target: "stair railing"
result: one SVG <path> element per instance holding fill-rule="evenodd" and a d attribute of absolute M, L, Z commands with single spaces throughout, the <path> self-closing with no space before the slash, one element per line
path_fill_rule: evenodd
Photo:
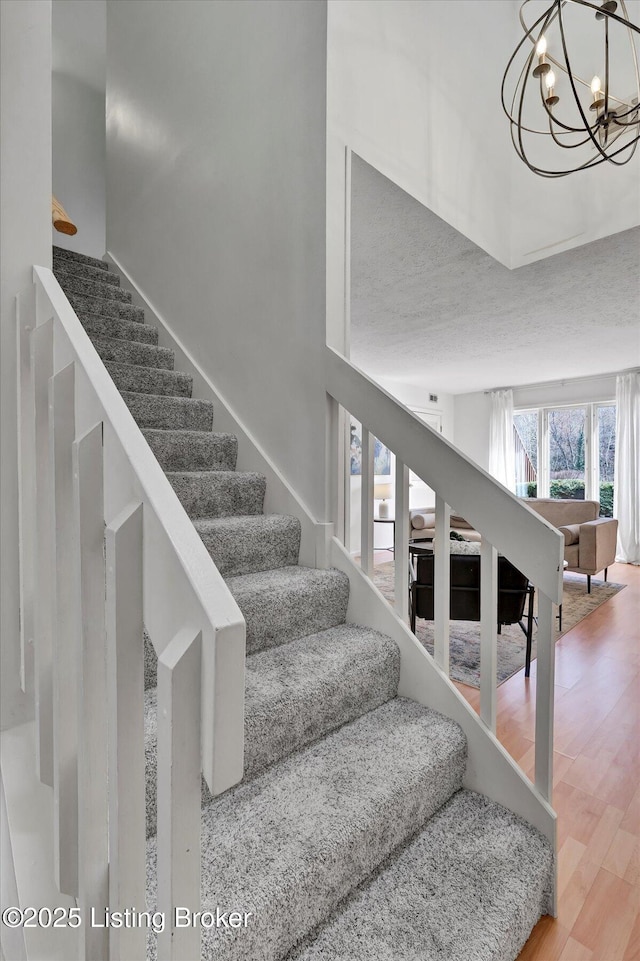
<path fill-rule="evenodd" d="M 144 628 L 158 656 L 157 909 L 166 919 L 158 939 L 159 959 L 200 957 L 200 930 L 198 925 L 174 927 L 174 907 L 200 906 L 200 819 L 201 771 L 212 793 L 218 794 L 242 778 L 245 626 L 238 607 L 50 269 L 35 267 L 36 306 L 33 330 L 18 318 L 20 494 L 23 646 L 25 659 L 33 631 L 36 756 L 39 779 L 53 788 L 55 862 L 59 891 L 77 897 L 83 913 L 81 956 L 140 961 L 146 958 L 147 921 L 129 928 L 91 926 L 90 911 L 101 920 L 107 910 L 145 910 Z"/>
<path fill-rule="evenodd" d="M 449 676 L 450 557 L 449 552 L 450 505 L 481 533 L 481 572 L 480 717 L 489 732 L 496 733 L 497 669 L 497 558 L 500 551 L 537 587 L 538 605 L 535 743 L 535 787 L 545 801 L 550 801 L 553 781 L 554 629 L 553 604 L 561 604 L 564 543 L 562 535 L 456 448 L 331 347 L 325 347 L 326 387 L 330 402 L 329 443 L 331 470 L 330 496 L 337 535 L 344 530 L 345 418 L 351 415 L 362 424 L 361 520 L 361 568 L 371 578 L 374 558 L 373 523 L 374 437 L 395 453 L 395 611 L 406 623 L 408 611 L 409 468 L 436 492 L 434 551 L 434 582 L 439 586 L 434 596 L 434 661 Z"/>

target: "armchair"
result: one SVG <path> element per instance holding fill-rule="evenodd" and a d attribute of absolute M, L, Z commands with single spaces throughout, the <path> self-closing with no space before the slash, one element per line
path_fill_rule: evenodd
<path fill-rule="evenodd" d="M 615 562 L 618 523 L 616 519 L 599 517 L 600 506 L 597 501 L 545 498 L 523 498 L 525 503 L 563 533 L 565 540 L 564 558 L 567 563 L 567 570 L 587 575 L 587 593 L 591 593 L 591 577 L 604 569 L 604 580 L 607 581 L 607 568 Z"/>
<path fill-rule="evenodd" d="M 498 593 L 497 616 L 498 634 L 503 625 L 518 624 L 526 637 L 525 676 L 529 677 L 530 669 L 533 622 L 533 601 L 534 589 L 526 577 L 503 556 L 498 556 Z M 474 548 L 479 552 L 479 544 L 474 545 L 468 544 L 464 553 L 450 553 L 450 616 L 452 620 L 480 621 L 481 558 L 478 553 L 469 553 Z M 416 617 L 433 620 L 434 616 L 434 554 L 425 548 L 416 547 L 412 552 L 410 595 L 410 612 L 411 630 L 415 633 Z M 529 601 L 525 622 L 525 606 L 528 595 Z M 457 545 L 451 544 L 452 552 Z"/>

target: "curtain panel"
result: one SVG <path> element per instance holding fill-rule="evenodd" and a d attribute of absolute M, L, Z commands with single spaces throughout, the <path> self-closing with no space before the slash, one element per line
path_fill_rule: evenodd
<path fill-rule="evenodd" d="M 640 371 L 617 375 L 616 386 L 616 441 L 614 497 L 614 515 L 618 520 L 618 546 L 617 561 L 634 564 L 640 564 Z"/>
<path fill-rule="evenodd" d="M 510 490 L 515 493 L 515 461 L 513 419 L 514 410 L 513 405 L 513 393 L 511 389 L 492 391 L 490 395 L 491 404 L 489 457 L 489 473 L 497 480 Z"/>

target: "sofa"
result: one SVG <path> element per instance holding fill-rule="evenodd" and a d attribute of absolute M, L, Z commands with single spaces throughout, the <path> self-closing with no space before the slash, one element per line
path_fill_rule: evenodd
<path fill-rule="evenodd" d="M 606 582 L 608 566 L 615 562 L 618 523 L 616 519 L 599 517 L 600 505 L 597 501 L 567 499 L 523 498 L 523 502 L 559 530 L 564 536 L 565 541 L 564 558 L 567 565 L 566 570 L 587 575 L 587 593 L 591 593 L 591 577 L 603 570 Z"/>
<path fill-rule="evenodd" d="M 410 520 L 409 541 L 414 542 L 424 540 L 428 541 L 433 539 L 435 531 L 435 507 L 411 509 L 409 513 Z M 465 540 L 473 542 L 480 542 L 482 536 L 473 527 L 460 516 L 452 512 L 450 518 L 450 529 Z"/>

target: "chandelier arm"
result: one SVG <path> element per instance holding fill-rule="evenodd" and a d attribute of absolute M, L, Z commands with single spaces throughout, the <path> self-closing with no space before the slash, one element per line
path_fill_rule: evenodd
<path fill-rule="evenodd" d="M 640 104 L 633 104 L 628 110 L 621 112 L 616 112 L 615 116 L 612 117 L 612 122 L 618 123 L 622 119 L 636 113 L 640 110 Z M 637 123 L 637 119 L 635 122 Z"/>
<path fill-rule="evenodd" d="M 552 118 L 554 122 L 566 132 L 571 133 L 576 133 L 580 134 L 584 132 L 585 126 L 592 131 L 597 129 L 597 121 L 592 127 L 585 118 L 585 124 L 581 127 L 572 127 L 559 120 L 552 112 L 546 102 L 545 98 L 541 95 L 541 99 L 542 105 L 548 116 Z"/>
<path fill-rule="evenodd" d="M 598 141 L 593 135 L 589 124 L 579 99 L 572 73 L 565 37 L 561 8 L 559 8 L 559 21 L 560 33 L 565 61 L 567 65 L 568 76 L 573 93 L 576 105 L 584 124 L 585 128 L 588 132 L 591 140 L 599 153 L 606 159 L 606 154 L 602 149 Z"/>
<path fill-rule="evenodd" d="M 553 117 L 550 117 L 549 122 L 549 131 L 547 135 L 550 135 L 556 144 L 561 148 L 570 150 L 584 145 L 590 141 L 590 138 L 588 137 L 581 141 L 576 143 L 564 143 L 558 139 L 558 135 L 556 131 L 553 130 Z"/>

